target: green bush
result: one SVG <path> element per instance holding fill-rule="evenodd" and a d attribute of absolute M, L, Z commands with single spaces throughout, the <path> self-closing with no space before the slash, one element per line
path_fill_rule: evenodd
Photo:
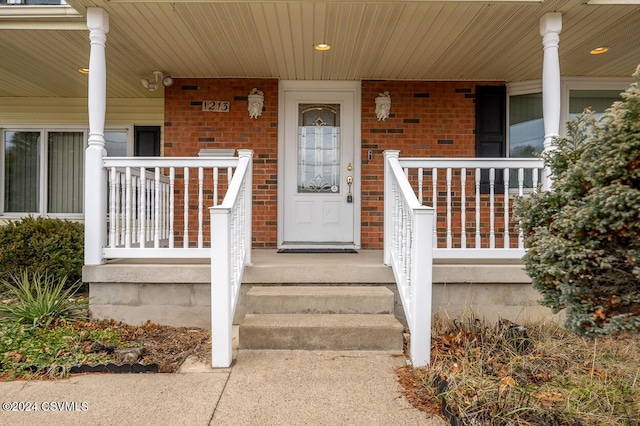
<path fill-rule="evenodd" d="M 70 322 L 88 319 L 88 300 L 85 298 L 73 299 L 74 294 L 81 283 L 77 282 L 69 286 L 66 282 L 66 277 L 58 278 L 38 273 L 31 275 L 25 270 L 19 275 L 11 275 L 9 280 L 4 279 L 0 280 L 0 287 L 7 300 L 0 303 L 0 322 L 7 322 L 31 325 L 46 328 L 55 323 L 64 322 Z"/>
<path fill-rule="evenodd" d="M 614 103 L 598 121 L 589 111 L 568 124 L 568 137 L 556 140 L 556 148 L 543 155 L 546 166 L 550 169 L 554 188 L 548 192 L 542 192 L 516 201 L 515 215 L 521 221 L 528 251 L 524 258 L 525 265 L 535 287 L 543 296 L 542 304 L 552 308 L 554 312 L 565 309 L 566 327 L 581 334 L 593 337 L 598 335 L 640 331 L 640 65 L 634 75 L 638 81 L 622 94 L 622 100 Z"/>
<path fill-rule="evenodd" d="M 68 283 L 74 283 L 82 279 L 82 268 L 84 261 L 84 225 L 80 223 L 58 219 L 38 217 L 27 217 L 20 220 L 10 222 L 0 228 L 0 277 L 6 278 L 10 275 L 19 275 L 24 269 L 32 273 L 44 273 L 58 277 L 67 277 Z"/>

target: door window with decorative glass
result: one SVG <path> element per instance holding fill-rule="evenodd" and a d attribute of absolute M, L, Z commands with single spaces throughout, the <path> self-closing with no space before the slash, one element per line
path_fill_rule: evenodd
<path fill-rule="evenodd" d="M 340 189 L 340 145 L 341 141 L 340 124 L 340 104 L 299 104 L 298 133 L 298 170 L 297 177 L 298 193 L 337 193 Z"/>

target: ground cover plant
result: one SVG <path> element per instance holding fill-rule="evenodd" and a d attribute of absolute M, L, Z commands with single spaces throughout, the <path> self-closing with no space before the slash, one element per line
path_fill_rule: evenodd
<path fill-rule="evenodd" d="M 598 338 L 595 342 L 554 324 L 521 326 L 505 321 L 491 324 L 475 319 L 451 323 L 438 321 L 433 335 L 431 364 L 425 368 L 401 367 L 397 372 L 402 390 L 412 404 L 423 411 L 433 414 L 442 410 L 449 415 L 451 424 L 470 425 L 596 425 L 640 425 L 640 338 L 637 334 Z"/>
<path fill-rule="evenodd" d="M 116 365 L 131 364 L 155 365 L 160 372 L 175 372 L 189 355 L 205 361 L 211 357 L 210 330 L 167 327 L 151 324 L 134 326 L 111 321 L 89 321 L 88 301 L 85 296 L 74 294 L 79 284 L 66 285 L 66 278 L 56 279 L 46 274 L 23 272 L 18 276 L 14 276 L 0 281 L 0 379 L 10 380 L 20 378 L 47 377 L 66 377 L 74 366 L 86 365 L 93 366 L 112 363 Z M 124 348 L 142 348 L 131 351 L 119 352 Z M 136 352 L 135 359 L 128 358 L 132 352 Z"/>
<path fill-rule="evenodd" d="M 88 316 L 88 300 L 83 297 L 74 297 L 82 283 L 78 282 L 68 285 L 66 275 L 59 279 L 47 274 L 37 273 L 31 274 L 25 269 L 19 275 L 10 274 L 8 278 L 0 279 L 0 290 L 4 296 L 4 303 L 0 303 L 0 322 L 8 322 L 22 324 L 30 324 L 38 327 L 47 328 L 53 323 L 59 321 L 70 322 L 78 320 L 86 320 Z"/>
<path fill-rule="evenodd" d="M 39 378 L 66 378 L 72 366 L 85 365 L 102 365 L 110 363 L 121 365 L 124 361 L 114 352 L 118 349 L 136 347 L 143 348 L 142 357 L 135 362 L 145 365 L 156 364 L 160 373 L 176 372 L 189 356 L 203 362 L 211 363 L 211 331 L 195 328 L 178 328 L 148 323 L 140 326 L 135 326 L 113 321 L 89 321 L 66 324 L 59 323 L 52 327 L 44 328 L 24 324 L 6 323 L 0 324 L 0 380 L 30 379 Z"/>

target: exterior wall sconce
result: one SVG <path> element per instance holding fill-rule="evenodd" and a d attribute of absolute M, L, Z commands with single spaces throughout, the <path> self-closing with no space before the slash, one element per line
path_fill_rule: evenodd
<path fill-rule="evenodd" d="M 385 91 L 380 93 L 375 99 L 376 106 L 375 111 L 378 121 L 382 121 L 386 120 L 389 116 L 391 105 L 391 98 L 388 91 Z"/>
<path fill-rule="evenodd" d="M 258 117 L 262 115 L 262 111 L 264 103 L 264 93 L 256 88 L 253 88 L 248 96 L 248 107 L 249 117 L 257 119 Z"/>

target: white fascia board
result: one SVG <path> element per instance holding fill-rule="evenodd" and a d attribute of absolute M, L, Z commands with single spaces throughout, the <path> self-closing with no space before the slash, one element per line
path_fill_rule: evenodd
<path fill-rule="evenodd" d="M 590 5 L 640 5 L 640 0 L 590 0 L 585 4 Z"/>
<path fill-rule="evenodd" d="M 83 16 L 70 6 L 66 5 L 45 5 L 41 6 L 13 5 L 0 5 L 0 20 L 21 20 L 44 19 L 50 20 L 59 19 L 84 19 Z"/>
<path fill-rule="evenodd" d="M 498 3 L 523 4 L 528 4 L 533 3 L 540 4 L 544 2 L 544 0 L 414 0 L 414 2 L 421 3 L 475 3 L 494 4 Z M 235 3 L 239 0 L 109 0 L 110 3 L 197 3 L 202 2 L 213 3 Z M 334 0 L 330 3 L 374 3 L 370 0 Z M 254 0 L 253 3 L 279 3 L 290 2 L 290 0 Z M 378 3 L 406 3 L 406 0 L 386 0 L 385 1 L 381 1 Z M 310 0 L 309 3 L 326 3 L 326 0 Z M 626 0 L 629 1 L 636 1 L 634 0 Z"/>
<path fill-rule="evenodd" d="M 86 21 L 83 16 L 70 6 L 63 5 L 28 6 L 6 5 L 0 6 L 0 29 L 23 30 L 87 30 Z"/>

